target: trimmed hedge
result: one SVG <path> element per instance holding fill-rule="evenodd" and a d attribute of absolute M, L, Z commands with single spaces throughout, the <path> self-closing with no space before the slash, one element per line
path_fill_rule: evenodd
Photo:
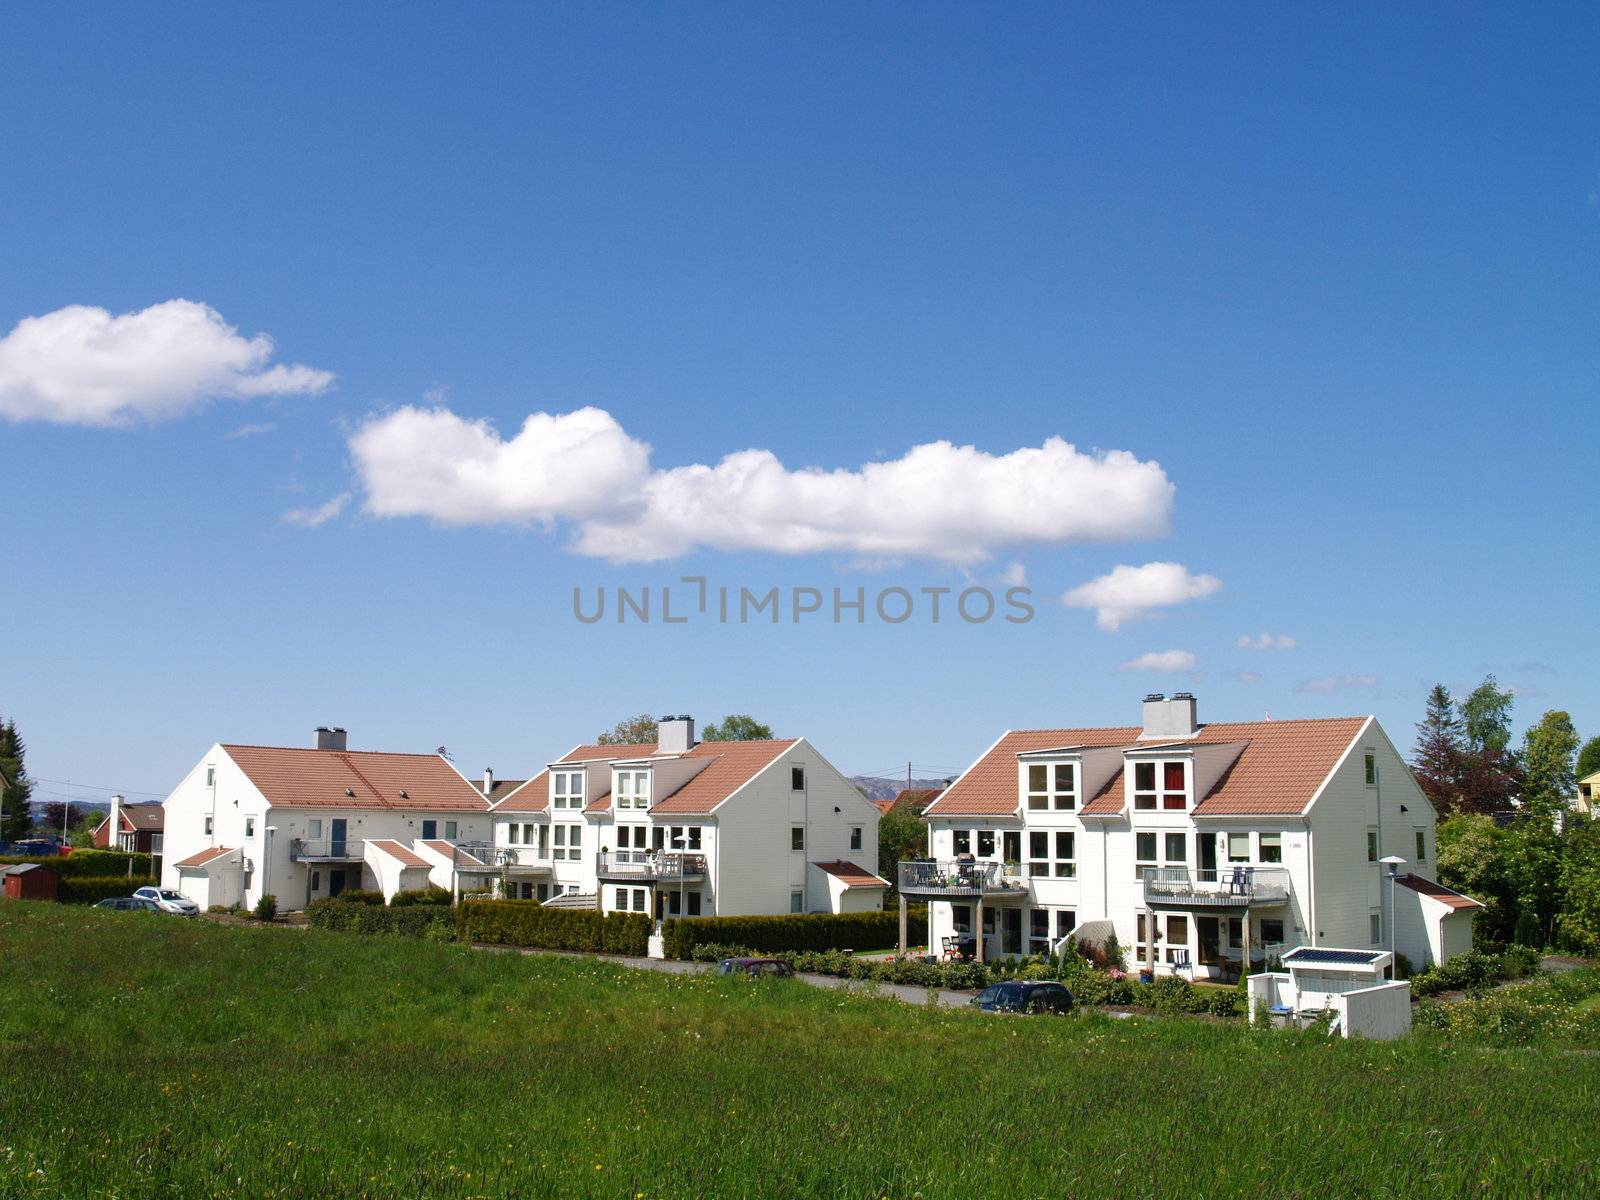
<path fill-rule="evenodd" d="M 672 958 L 693 959 L 695 947 L 702 944 L 736 945 L 769 955 L 783 951 L 876 950 L 896 948 L 899 935 L 898 912 L 868 912 L 864 913 L 670 918 L 664 922 L 665 953 Z M 908 942 L 918 944 L 924 943 L 927 936 L 926 909 L 908 912 Z"/>
<path fill-rule="evenodd" d="M 93 877 L 68 877 L 62 879 L 59 896 L 60 902 L 71 904 L 92 904 L 107 898 L 130 896 L 135 889 L 146 886 L 157 886 L 159 881 L 151 877 L 142 877 L 137 875 L 130 879 L 122 875 Z"/>
<path fill-rule="evenodd" d="M 147 854 L 131 854 L 119 851 L 91 849 L 77 851 L 65 856 L 40 855 L 0 857 L 0 867 L 26 863 L 37 863 L 49 867 L 64 879 L 78 877 L 93 877 L 106 878 L 120 874 L 126 879 L 131 859 L 134 877 L 149 877 L 151 869 L 151 856 Z"/>
<path fill-rule="evenodd" d="M 450 913 L 429 905 L 416 905 L 393 908 L 356 901 L 347 901 L 342 898 L 320 898 L 307 905 L 305 910 L 310 926 L 318 929 L 367 934 L 396 934 L 414 937 L 453 935 L 453 923 Z"/>
<path fill-rule="evenodd" d="M 391 907 L 402 907 L 419 905 L 440 906 L 449 907 L 452 903 L 452 897 L 449 891 L 436 885 L 431 885 L 427 888 L 401 891 L 397 892 L 389 902 Z"/>
<path fill-rule="evenodd" d="M 613 953 L 638 956 L 646 955 L 652 922 L 647 915 L 630 913 L 601 914 L 591 909 L 548 909 L 536 901 L 495 900 L 463 902 L 457 909 L 457 935 L 464 941 L 547 949 Z"/>

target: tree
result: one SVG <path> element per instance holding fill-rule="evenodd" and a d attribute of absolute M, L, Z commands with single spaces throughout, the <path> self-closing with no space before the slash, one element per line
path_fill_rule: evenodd
<path fill-rule="evenodd" d="M 1558 811 L 1566 807 L 1575 789 L 1574 763 L 1579 747 L 1579 738 L 1569 714 L 1560 710 L 1550 710 L 1545 713 L 1539 722 L 1526 731 L 1521 756 L 1524 801 L 1556 806 Z"/>
<path fill-rule="evenodd" d="M 905 860 L 925 857 L 928 852 L 928 827 L 910 804 L 897 804 L 881 817 L 878 828 L 878 874 L 890 883 L 892 889 L 886 899 L 894 899 L 898 893 L 898 863 Z"/>
<path fill-rule="evenodd" d="M 1492 751 L 1505 752 L 1509 746 L 1511 735 L 1511 712 L 1515 698 L 1510 689 L 1500 689 L 1494 674 L 1489 674 L 1481 684 L 1471 692 L 1460 707 L 1468 748 L 1474 752 Z"/>
<path fill-rule="evenodd" d="M 774 735 L 770 727 L 745 714 L 729 714 L 720 723 L 712 722 L 703 729 L 703 740 L 710 742 L 750 741 L 771 739 Z"/>
<path fill-rule="evenodd" d="M 5 778 L 4 794 L 0 804 L 4 811 L 0 815 L 0 841 L 14 841 L 26 838 L 32 827 L 31 804 L 32 786 L 25 769 L 25 747 L 13 720 L 0 724 L 0 772 Z"/>
<path fill-rule="evenodd" d="M 1600 736 L 1592 738 L 1584 744 L 1579 753 L 1575 773 L 1578 778 L 1584 778 L 1600 770 Z"/>
<path fill-rule="evenodd" d="M 1416 725 L 1417 735 L 1411 764 L 1415 777 L 1438 813 L 1445 815 L 1459 807 L 1462 761 L 1466 751 L 1463 722 L 1456 710 L 1455 702 L 1444 685 L 1436 684 L 1429 694 L 1424 719 Z"/>
<path fill-rule="evenodd" d="M 1580 821 L 1573 824 L 1569 837 L 1562 873 L 1563 900 L 1560 921 L 1561 941 L 1565 948 L 1589 955 L 1600 954 L 1600 822 Z"/>
<path fill-rule="evenodd" d="M 1501 689 L 1492 673 L 1459 705 L 1465 741 L 1458 780 L 1459 807 L 1465 810 L 1484 813 L 1505 811 L 1513 807 L 1513 801 L 1521 789 L 1520 766 L 1516 755 L 1509 750 L 1513 696 L 1509 689 Z"/>
<path fill-rule="evenodd" d="M 1478 813 L 1459 813 L 1439 823 L 1437 830 L 1437 868 L 1439 881 L 1482 902 L 1486 907 L 1476 920 L 1475 933 L 1486 941 L 1506 941 L 1514 928 L 1517 905 L 1514 886 L 1505 873 L 1504 844 L 1506 834 L 1489 815 Z"/>
<path fill-rule="evenodd" d="M 600 745 L 628 745 L 654 743 L 658 740 L 658 727 L 656 718 L 647 713 L 642 713 L 631 718 L 621 721 L 609 731 L 601 733 L 597 740 Z"/>

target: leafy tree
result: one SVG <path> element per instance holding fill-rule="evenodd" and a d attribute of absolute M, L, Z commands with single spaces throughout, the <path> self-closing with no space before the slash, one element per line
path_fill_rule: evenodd
<path fill-rule="evenodd" d="M 720 723 L 712 722 L 705 727 L 702 733 L 703 740 L 710 742 L 715 741 L 750 741 L 771 739 L 774 735 L 770 727 L 745 714 L 731 714 L 724 717 Z"/>
<path fill-rule="evenodd" d="M 1468 811 L 1487 813 L 1509 811 L 1521 788 L 1520 765 L 1516 755 L 1510 750 L 1511 714 L 1514 698 L 1510 689 L 1501 689 L 1492 673 L 1460 704 L 1465 746 L 1461 757 L 1458 781 L 1459 807 Z"/>
<path fill-rule="evenodd" d="M 31 804 L 32 785 L 26 774 L 25 761 L 25 747 L 13 720 L 0 724 L 0 774 L 4 775 L 6 781 L 3 799 L 0 804 L 4 811 L 0 815 L 0 841 L 14 841 L 26 838 L 32 827 Z"/>
<path fill-rule="evenodd" d="M 1596 736 L 1585 743 L 1579 752 L 1575 773 L 1578 778 L 1584 778 L 1600 770 L 1600 736 Z"/>
<path fill-rule="evenodd" d="M 1589 955 L 1600 955 L 1600 821 L 1575 821 L 1570 828 L 1562 870 L 1563 895 L 1560 922 L 1561 940 L 1565 948 Z"/>
<path fill-rule="evenodd" d="M 1411 764 L 1414 775 L 1436 810 L 1444 816 L 1460 805 L 1460 781 L 1466 748 L 1464 725 L 1449 691 L 1441 684 L 1436 684 L 1429 694 L 1424 719 L 1416 725 L 1417 735 Z"/>
<path fill-rule="evenodd" d="M 1479 900 L 1486 908 L 1477 918 L 1476 929 L 1479 936 L 1490 941 L 1504 941 L 1509 938 L 1516 919 L 1516 889 L 1507 875 L 1504 848 L 1507 831 L 1499 827 L 1491 817 L 1480 813 L 1459 813 L 1439 823 L 1437 830 L 1437 868 L 1439 881 Z"/>
<path fill-rule="evenodd" d="M 658 739 L 658 726 L 656 718 L 647 713 L 643 713 L 619 722 L 609 731 L 601 733 L 597 740 L 599 745 L 629 745 L 655 743 Z"/>
<path fill-rule="evenodd" d="M 1461 715 L 1468 747 L 1473 752 L 1491 751 L 1504 752 L 1509 746 L 1511 735 L 1511 713 L 1515 697 L 1510 689 L 1500 689 L 1494 675 L 1490 674 L 1461 704 Z"/>
<path fill-rule="evenodd" d="M 1560 710 L 1550 710 L 1545 713 L 1539 722 L 1526 731 L 1521 758 L 1524 802 L 1543 802 L 1565 807 L 1575 789 L 1574 761 L 1579 748 L 1579 738 L 1569 714 Z"/>
<path fill-rule="evenodd" d="M 898 862 L 925 856 L 928 851 L 928 827 L 909 804 L 895 804 L 880 820 L 878 828 L 879 848 L 878 873 L 893 885 L 898 883 Z"/>

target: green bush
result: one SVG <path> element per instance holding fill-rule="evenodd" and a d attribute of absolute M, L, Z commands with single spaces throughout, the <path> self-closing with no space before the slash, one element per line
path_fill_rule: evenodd
<path fill-rule="evenodd" d="M 389 902 L 391 907 L 400 907 L 420 905 L 448 906 L 453 902 L 450 891 L 436 885 L 431 885 L 425 889 L 408 890 L 397 892 Z"/>
<path fill-rule="evenodd" d="M 151 857 L 147 854 L 131 854 L 126 852 L 94 849 L 77 851 L 65 856 L 40 855 L 13 857 L 0 857 L 0 867 L 25 863 L 39 863 L 48 866 L 62 878 L 89 877 L 107 878 L 120 874 L 126 881 L 130 860 L 134 876 L 143 879 L 151 875 Z"/>
<path fill-rule="evenodd" d="M 257 921 L 266 922 L 271 922 L 275 920 L 277 915 L 277 902 L 275 896 L 271 894 L 263 894 L 254 907 L 253 916 Z"/>
<path fill-rule="evenodd" d="M 550 909 L 535 901 L 492 900 L 464 902 L 456 911 L 458 936 L 465 941 L 549 949 L 613 953 L 637 956 L 647 954 L 652 920 L 644 914 L 626 913 L 602 914 L 592 909 Z"/>
<path fill-rule="evenodd" d="M 1529 976 L 1539 970 L 1540 953 L 1531 946 L 1510 946 L 1497 954 L 1475 950 L 1455 956 L 1443 964 L 1431 966 L 1416 974 L 1411 980 L 1413 995 L 1427 997 L 1454 990 L 1478 991 L 1498 983 Z"/>
<path fill-rule="evenodd" d="M 373 905 L 383 905 L 386 901 L 381 891 L 361 888 L 349 888 L 340 893 L 337 897 L 327 898 L 350 903 Z"/>
<path fill-rule="evenodd" d="M 310 924 L 318 929 L 367 934 L 395 934 L 413 937 L 436 936 L 436 925 L 453 932 L 450 915 L 431 905 L 418 905 L 390 908 L 361 901 L 350 902 L 341 897 L 325 898 L 310 902 L 305 911 Z"/>
<path fill-rule="evenodd" d="M 158 881 L 151 877 L 135 877 L 130 879 L 125 876 L 93 877 L 64 877 L 61 882 L 59 898 L 62 903 L 75 904 L 92 904 L 107 898 L 130 896 L 137 888 L 157 885 Z"/>
<path fill-rule="evenodd" d="M 891 949 L 899 944 L 898 912 L 871 912 L 840 914 L 789 914 L 769 916 L 668 918 L 664 923 L 665 952 L 670 958 L 693 959 L 695 946 L 704 943 L 741 946 L 766 955 L 782 951 L 819 951 L 835 949 L 872 950 Z M 908 914 L 908 942 L 925 943 L 927 936 L 926 909 Z"/>

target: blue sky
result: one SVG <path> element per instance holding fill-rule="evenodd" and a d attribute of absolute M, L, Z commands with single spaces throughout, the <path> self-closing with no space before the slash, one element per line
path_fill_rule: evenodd
<path fill-rule="evenodd" d="M 35 776 L 163 793 L 213 739 L 306 743 L 313 724 L 342 723 L 363 748 L 450 749 L 464 770 L 521 774 L 631 712 L 753 713 L 857 772 L 904 764 L 956 772 L 1006 727 L 1133 722 L 1145 690 L 1195 690 L 1205 720 L 1376 712 L 1403 747 L 1434 679 L 1465 689 L 1491 670 L 1520 690 L 1519 719 L 1566 707 L 1586 737 L 1600 731 L 1589 671 L 1597 656 L 1594 449 L 1600 307 L 1600 14 L 1582 5 L 1419 11 L 1149 8 L 1138 15 L 959 7 L 502 7 L 125 9 L 36 5 L 7 13 L 0 43 L 0 333 L 74 305 L 135 314 L 180 297 L 210 307 L 243 338 L 271 335 L 274 363 L 334 376 L 278 394 L 190 395 L 177 415 L 85 425 L 69 356 L 31 364 L 9 395 L 48 396 L 80 415 L 1 420 L 5 641 L 0 710 L 21 724 Z M 753 545 L 695 545 L 671 561 L 618 563 L 570 549 L 583 526 L 554 474 L 551 517 L 460 523 L 379 513 L 352 437 L 410 407 L 488 423 L 508 442 L 530 414 L 600 409 L 657 474 L 758 448 L 796 469 L 857 470 L 943 439 L 995 461 L 1053 438 L 1155 464 L 1174 489 L 1162 536 L 979 538 L 986 562 Z M 687 573 L 754 587 L 996 586 L 1020 563 L 1038 610 L 1031 624 L 581 625 L 570 616 L 572 587 L 660 587 Z M 1161 561 L 1221 586 L 1108 631 L 1060 595 L 1112 571 Z M 1192 670 L 1118 671 L 1144 654 L 1191 653 Z M 350 494 L 341 511 L 313 528 L 283 518 Z M 956 476 L 956 506 L 982 506 L 988 488 Z M 1239 637 L 1288 635 L 1293 649 L 1240 650 Z"/>

